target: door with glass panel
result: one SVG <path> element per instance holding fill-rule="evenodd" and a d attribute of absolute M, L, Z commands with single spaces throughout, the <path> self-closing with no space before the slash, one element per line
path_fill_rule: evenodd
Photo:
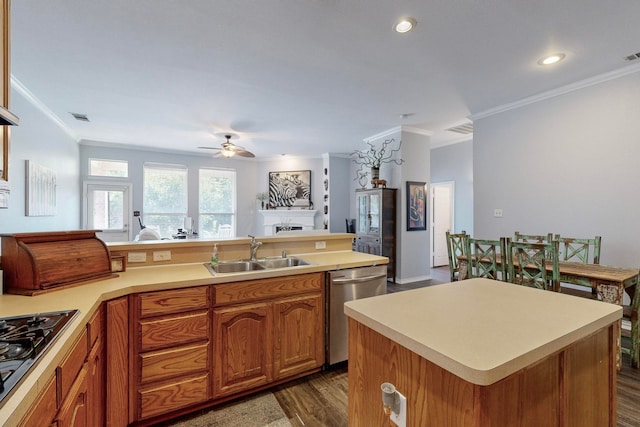
<path fill-rule="evenodd" d="M 96 235 L 105 242 L 122 241 L 128 241 L 132 240 L 130 223 L 131 219 L 130 207 L 131 203 L 130 197 L 131 193 L 131 188 L 130 184 L 119 184 L 121 185 L 85 183 L 84 188 L 84 227 L 87 229 L 93 229 L 102 230 Z"/>

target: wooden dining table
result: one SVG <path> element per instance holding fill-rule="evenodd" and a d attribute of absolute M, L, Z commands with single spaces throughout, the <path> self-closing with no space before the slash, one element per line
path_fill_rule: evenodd
<path fill-rule="evenodd" d="M 589 287 L 602 301 L 623 306 L 625 290 L 630 296 L 632 310 L 632 318 L 639 319 L 640 305 L 635 298 L 636 287 L 639 279 L 640 269 L 636 268 L 610 266 L 598 264 L 588 264 L 576 262 L 560 261 L 558 265 L 559 269 L 559 282 Z M 468 279 L 468 259 L 464 254 L 458 257 L 459 263 L 459 280 Z M 637 348 L 631 350 L 631 364 L 635 367 L 640 367 L 640 353 Z M 497 265 L 501 265 L 502 260 L 499 254 L 496 258 Z M 618 333 L 618 348 L 621 348 L 620 335 Z M 640 331 L 635 331 L 632 323 L 632 333 L 640 333 Z M 547 268 L 550 272 L 552 267 L 548 265 Z M 619 328 L 621 333 L 621 322 Z"/>

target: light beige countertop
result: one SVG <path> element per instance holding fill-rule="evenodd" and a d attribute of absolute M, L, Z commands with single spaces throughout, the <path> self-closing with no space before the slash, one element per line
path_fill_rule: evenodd
<path fill-rule="evenodd" d="M 374 265 L 387 264 L 388 258 L 363 253 L 348 251 L 328 251 L 293 255 L 310 263 L 310 265 L 236 273 L 229 273 L 212 275 L 203 263 L 177 264 L 130 268 L 114 277 L 74 287 L 54 291 L 36 296 L 25 296 L 5 294 L 0 295 L 0 317 L 6 317 L 71 309 L 78 309 L 80 313 L 57 339 L 8 398 L 3 399 L 0 409 L 0 425 L 9 426 L 17 424 L 43 388 L 66 353 L 84 329 L 91 316 L 103 301 L 135 293 L 232 282 L 309 273 Z"/>
<path fill-rule="evenodd" d="M 348 316 L 465 380 L 478 385 L 490 385 L 586 336 L 620 319 L 622 314 L 622 307 L 608 303 L 525 287 L 487 279 L 478 278 L 352 301 L 345 303 L 345 312 Z"/>

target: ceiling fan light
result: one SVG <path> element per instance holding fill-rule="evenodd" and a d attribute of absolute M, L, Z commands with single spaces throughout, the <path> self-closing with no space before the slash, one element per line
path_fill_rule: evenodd
<path fill-rule="evenodd" d="M 221 153 L 224 157 L 229 158 L 233 157 L 235 153 L 232 150 L 228 149 L 224 148 L 226 149 L 221 150 Z"/>

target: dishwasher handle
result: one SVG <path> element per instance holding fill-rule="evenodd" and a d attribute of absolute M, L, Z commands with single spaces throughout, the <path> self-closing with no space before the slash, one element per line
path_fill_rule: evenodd
<path fill-rule="evenodd" d="M 333 284 L 352 283 L 359 283 L 387 277 L 386 273 L 382 274 L 355 278 L 347 278 L 335 279 L 331 279 L 331 283 Z"/>

